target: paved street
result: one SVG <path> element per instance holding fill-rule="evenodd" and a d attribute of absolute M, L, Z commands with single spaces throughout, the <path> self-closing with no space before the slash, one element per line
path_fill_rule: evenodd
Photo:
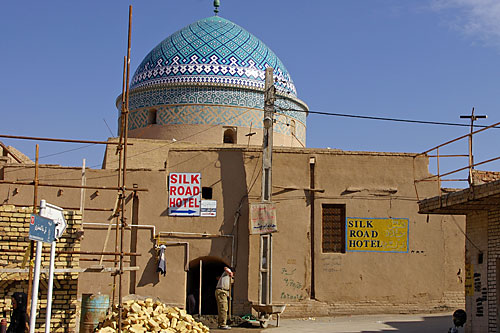
<path fill-rule="evenodd" d="M 233 328 L 230 332 L 256 332 L 277 333 L 300 332 L 310 333 L 317 332 L 367 333 L 378 332 L 390 332 L 419 333 L 425 332 L 430 333 L 446 333 L 452 324 L 451 317 L 451 313 L 442 313 L 438 314 L 422 314 L 400 315 L 363 315 L 335 317 L 328 317 L 301 319 L 280 319 L 280 327 L 275 327 L 276 321 L 272 319 L 268 328 L 264 330 L 257 328 Z M 459 332 L 463 332 L 462 328 Z"/>

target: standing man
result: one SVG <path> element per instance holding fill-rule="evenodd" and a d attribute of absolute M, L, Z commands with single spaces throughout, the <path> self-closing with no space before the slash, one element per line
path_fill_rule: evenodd
<path fill-rule="evenodd" d="M 230 287 L 232 282 L 234 274 L 229 267 L 224 267 L 224 272 L 221 277 L 220 277 L 216 287 L 215 295 L 218 307 L 218 329 L 231 329 L 231 327 L 227 325 L 228 303 Z"/>

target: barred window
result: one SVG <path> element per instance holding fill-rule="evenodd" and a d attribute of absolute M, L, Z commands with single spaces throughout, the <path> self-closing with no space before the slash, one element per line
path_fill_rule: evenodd
<path fill-rule="evenodd" d="M 322 253 L 345 253 L 346 246 L 345 245 L 345 236 L 346 228 L 345 224 L 346 216 L 344 204 L 322 204 Z"/>

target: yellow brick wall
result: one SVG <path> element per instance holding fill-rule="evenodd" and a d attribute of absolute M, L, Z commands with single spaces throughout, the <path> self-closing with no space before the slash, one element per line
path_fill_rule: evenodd
<path fill-rule="evenodd" d="M 17 291 L 28 293 L 28 272 L 5 272 L 5 269 L 15 269 L 28 268 L 29 260 L 23 268 L 23 264 L 30 242 L 28 237 L 30 218 L 33 208 L 17 207 L 10 205 L 2 205 L 0 209 L 0 317 L 10 320 L 11 308 L 11 295 Z M 52 309 L 51 332 L 75 332 L 76 323 L 78 272 L 70 271 L 62 273 L 55 273 L 54 280 Z M 65 232 L 56 244 L 56 254 L 55 269 L 75 270 L 79 268 L 79 254 L 67 253 L 57 253 L 62 251 L 67 252 L 80 251 L 81 215 L 71 211 L 66 211 L 65 216 L 67 227 Z M 37 331 L 43 331 L 45 327 L 47 296 L 48 274 L 43 272 L 43 269 L 48 268 L 50 255 L 50 244 L 43 243 L 42 270 L 40 281 L 37 318 Z M 20 252 L 10 252 L 16 249 Z"/>

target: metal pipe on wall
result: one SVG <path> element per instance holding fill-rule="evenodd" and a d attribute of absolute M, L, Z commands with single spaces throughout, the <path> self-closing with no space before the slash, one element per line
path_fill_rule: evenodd
<path fill-rule="evenodd" d="M 178 235 L 193 236 L 214 237 L 214 238 L 221 237 L 231 238 L 232 243 L 231 246 L 231 256 L 230 260 L 232 266 L 234 262 L 234 235 L 224 235 L 214 234 L 200 233 L 180 232 L 170 232 L 160 231 L 157 236 L 166 235 Z"/>
<path fill-rule="evenodd" d="M 199 311 L 199 315 L 201 315 L 201 311 L 202 297 L 202 266 L 203 262 L 204 261 L 200 260 L 199 278 Z"/>

